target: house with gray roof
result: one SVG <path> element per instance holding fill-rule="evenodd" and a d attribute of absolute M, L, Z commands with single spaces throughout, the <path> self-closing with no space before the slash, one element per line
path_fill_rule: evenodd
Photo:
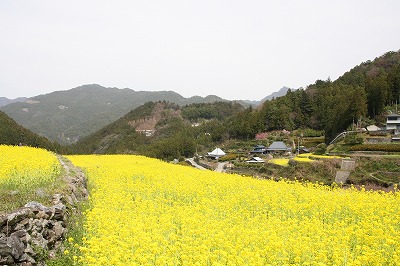
<path fill-rule="evenodd" d="M 252 151 L 250 151 L 250 153 L 259 154 L 265 153 L 266 149 L 266 146 L 262 145 L 256 145 Z"/>
<path fill-rule="evenodd" d="M 277 152 L 291 152 L 292 150 L 292 148 L 287 146 L 283 141 L 275 141 L 265 150 L 270 153 Z"/>

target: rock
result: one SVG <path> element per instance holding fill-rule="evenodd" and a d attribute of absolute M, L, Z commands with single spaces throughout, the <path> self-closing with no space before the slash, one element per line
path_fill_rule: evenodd
<path fill-rule="evenodd" d="M 7 245 L 7 238 L 1 238 L 0 241 L 0 256 L 3 257 L 9 254 L 11 254 L 11 247 Z"/>
<path fill-rule="evenodd" d="M 13 190 L 12 192 L 11 190 L 9 194 L 12 196 L 18 195 L 20 192 L 17 190 Z"/>
<path fill-rule="evenodd" d="M 347 178 L 349 177 L 350 173 L 349 171 L 344 171 L 338 170 L 335 177 L 335 181 L 336 183 L 340 183 L 342 184 L 346 183 Z"/>
<path fill-rule="evenodd" d="M 42 189 L 37 189 L 35 192 L 35 194 L 39 197 L 43 198 L 47 196 L 47 193 Z"/>
<path fill-rule="evenodd" d="M 51 259 L 55 259 L 56 257 L 57 256 L 55 251 L 50 251 L 49 254 L 49 258 Z"/>
<path fill-rule="evenodd" d="M 27 225 L 29 224 L 29 220 L 30 219 L 26 218 L 20 222 L 14 227 L 14 231 L 17 231 L 22 230 L 26 231 Z"/>
<path fill-rule="evenodd" d="M 66 195 L 66 201 L 69 205 L 73 205 L 74 203 L 74 201 L 72 197 L 68 195 L 67 197 Z"/>
<path fill-rule="evenodd" d="M 15 237 L 22 241 L 22 242 L 24 245 L 24 247 L 27 243 L 27 235 L 26 231 L 22 230 L 18 230 L 20 231 L 17 231 L 11 234 L 10 237 Z"/>
<path fill-rule="evenodd" d="M 6 222 L 8 226 L 12 226 L 18 223 L 27 217 L 31 210 L 27 208 L 22 208 L 14 212 L 9 214 L 7 217 L 7 222 Z"/>
<path fill-rule="evenodd" d="M 33 218 L 29 218 L 28 220 L 28 224 L 25 225 L 26 231 L 28 232 L 32 232 L 32 231 L 34 220 Z"/>
<path fill-rule="evenodd" d="M 40 211 L 36 214 L 36 218 L 41 219 L 48 219 L 49 217 L 49 216 L 46 212 L 42 211 Z"/>
<path fill-rule="evenodd" d="M 25 249 L 25 245 L 23 243 L 17 236 L 13 235 L 5 239 L 1 239 L 0 242 L 0 257 L 3 258 L 7 258 L 11 256 L 13 260 L 13 261 L 17 261 L 22 255 Z"/>
<path fill-rule="evenodd" d="M 62 203 L 63 198 L 64 198 L 62 194 L 57 194 L 53 195 L 52 199 L 52 203 L 55 205 L 61 203 Z"/>
<path fill-rule="evenodd" d="M 55 234 L 54 230 L 49 230 L 49 229 L 47 230 L 42 234 L 44 238 L 48 240 L 49 242 L 53 242 L 55 239 Z"/>
<path fill-rule="evenodd" d="M 54 233 L 54 236 L 55 240 L 61 239 L 64 235 L 65 230 L 63 226 L 62 226 L 60 222 L 59 222 L 55 224 L 53 229 Z"/>
<path fill-rule="evenodd" d="M 12 265 L 14 264 L 14 260 L 11 255 L 4 256 L 0 255 L 0 265 Z"/>
<path fill-rule="evenodd" d="M 1 227 L 7 224 L 7 219 L 8 221 L 7 215 L 2 214 L 1 216 L 0 214 L 0 230 L 1 228 Z"/>
<path fill-rule="evenodd" d="M 32 231 L 34 231 L 40 233 L 41 233 L 45 225 L 43 223 L 47 220 L 39 219 L 35 219 L 33 223 Z"/>
<path fill-rule="evenodd" d="M 34 233 L 36 234 L 32 234 L 32 242 L 34 246 L 37 246 L 42 248 L 45 249 L 47 248 L 48 242 L 47 240 L 43 238 L 43 236 L 39 233 Z"/>
<path fill-rule="evenodd" d="M 29 255 L 33 255 L 32 256 L 36 254 L 30 245 L 28 244 L 25 249 L 24 252 Z"/>
<path fill-rule="evenodd" d="M 38 212 L 42 211 L 46 213 L 49 213 L 50 209 L 45 206 L 40 203 L 32 201 L 32 202 L 27 203 L 24 207 L 32 209 L 32 210 L 35 214 L 35 216 Z"/>
<path fill-rule="evenodd" d="M 21 265 L 34 265 L 36 263 L 35 259 L 28 255 L 28 254 L 25 253 L 20 257 L 19 261 L 24 263 L 19 264 Z"/>
<path fill-rule="evenodd" d="M 53 216 L 52 219 L 59 220 L 63 220 L 64 218 L 64 214 L 66 209 L 65 205 L 64 205 L 60 203 L 56 205 L 55 204 L 52 208 L 53 212 Z"/>
<path fill-rule="evenodd" d="M 1 230 L 1 233 L 7 235 L 5 236 L 9 236 L 10 232 L 12 232 L 12 227 L 10 226 L 3 226 Z"/>

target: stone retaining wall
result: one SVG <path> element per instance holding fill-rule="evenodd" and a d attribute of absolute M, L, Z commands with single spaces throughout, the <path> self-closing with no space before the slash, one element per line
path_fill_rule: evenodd
<path fill-rule="evenodd" d="M 43 254 L 47 254 L 51 257 L 55 256 L 57 250 L 62 243 L 66 235 L 69 216 L 77 211 L 77 204 L 82 200 L 86 199 L 88 195 L 85 178 L 83 174 L 80 170 L 75 169 L 73 176 L 69 168 L 74 167 L 69 162 L 65 162 L 60 159 L 60 162 L 66 170 L 65 180 L 68 185 L 68 195 L 55 194 L 52 199 L 54 205 L 49 207 L 44 206 L 37 202 L 29 202 L 23 207 L 10 213 L 0 215 L 0 265 L 18 265 L 22 266 L 39 265 L 45 265 Z"/>

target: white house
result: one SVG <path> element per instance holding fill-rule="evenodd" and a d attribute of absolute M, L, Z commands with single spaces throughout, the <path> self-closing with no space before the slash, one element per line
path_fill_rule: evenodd
<path fill-rule="evenodd" d="M 386 124 L 386 128 L 387 130 L 391 130 L 400 131 L 400 115 L 398 114 L 391 114 L 386 116 L 387 119 Z"/>

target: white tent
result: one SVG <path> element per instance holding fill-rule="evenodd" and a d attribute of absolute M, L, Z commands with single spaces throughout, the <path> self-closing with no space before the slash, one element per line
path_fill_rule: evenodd
<path fill-rule="evenodd" d="M 215 149 L 211 152 L 208 153 L 208 156 L 211 157 L 218 158 L 223 156 L 227 154 L 219 148 L 217 148 Z"/>

